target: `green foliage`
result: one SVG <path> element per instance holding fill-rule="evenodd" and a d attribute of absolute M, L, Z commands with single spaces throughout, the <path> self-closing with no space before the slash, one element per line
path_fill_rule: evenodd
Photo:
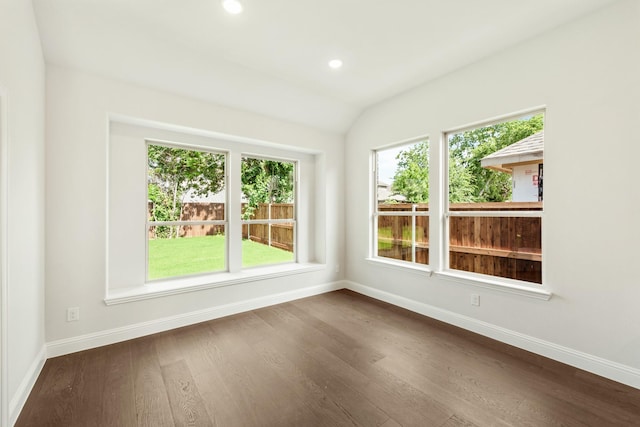
<path fill-rule="evenodd" d="M 428 141 L 420 141 L 409 148 L 398 153 L 396 157 L 398 163 L 391 190 L 395 193 L 403 195 L 409 203 L 427 203 L 429 199 L 429 168 Z"/>
<path fill-rule="evenodd" d="M 260 203 L 289 203 L 293 202 L 294 187 L 294 164 L 290 162 L 279 161 L 251 158 L 242 158 L 242 170 L 241 179 L 242 191 L 247 201 L 247 204 L 243 213 L 243 219 L 251 219 L 256 209 Z"/>
<path fill-rule="evenodd" d="M 511 200 L 511 178 L 508 174 L 481 167 L 481 159 L 492 153 L 521 140 L 543 129 L 543 115 L 539 114 L 528 118 L 501 123 L 454 134 L 449 136 L 449 199 L 451 203 L 474 202 L 499 202 Z M 393 191 L 404 196 L 411 203 L 427 203 L 429 198 L 429 168 L 428 141 L 422 141 L 398 153 L 396 158 L 398 162 L 392 186 Z"/>
<path fill-rule="evenodd" d="M 528 118 L 499 123 L 494 125 L 454 134 L 449 137 L 449 152 L 450 156 L 449 179 L 449 195 L 451 202 L 503 202 L 511 199 L 511 178 L 508 174 L 481 167 L 481 159 L 491 154 L 525 138 L 543 129 L 543 115 L 539 114 Z"/>
<path fill-rule="evenodd" d="M 451 203 L 456 203 L 467 202 L 473 199 L 474 188 L 473 184 L 474 178 L 470 171 L 466 169 L 459 159 L 450 155 L 449 162 L 449 199 Z"/>
<path fill-rule="evenodd" d="M 200 196 L 217 193 L 224 188 L 225 164 L 225 157 L 221 154 L 158 145 L 148 144 L 148 198 L 153 204 L 151 219 L 155 221 L 179 221 L 184 197 L 189 190 Z M 156 231 L 158 237 L 173 237 L 173 231 L 171 227 L 161 226 Z M 177 227 L 175 233 L 177 237 Z"/>
<path fill-rule="evenodd" d="M 175 214 L 172 211 L 172 203 L 168 193 L 161 190 L 163 189 L 157 184 L 149 181 L 148 186 L 148 198 L 151 203 L 152 210 L 151 213 L 151 219 L 155 221 L 171 221 Z M 155 233 L 156 237 L 166 238 L 170 236 L 171 228 L 167 226 L 156 226 Z"/>

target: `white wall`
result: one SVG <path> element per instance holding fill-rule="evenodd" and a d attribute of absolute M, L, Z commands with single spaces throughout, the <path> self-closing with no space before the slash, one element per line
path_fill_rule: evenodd
<path fill-rule="evenodd" d="M 0 86 L 1 110 L 0 133 L 6 137 L 6 151 L 1 152 L 1 168 L 7 168 L 0 172 L 6 181 L 6 198 L 7 217 L 7 228 L 0 231 L 6 241 L 7 262 L 5 271 L 0 272 L 8 294 L 5 329 L 8 357 L 6 361 L 8 369 L 8 390 L 4 390 L 1 425 L 7 425 L 8 419 L 17 416 L 16 410 L 21 404 L 35 370 L 39 370 L 44 342 L 44 116 L 45 68 L 31 2 L 20 0 L 1 0 L 0 5 Z"/>
<path fill-rule="evenodd" d="M 636 301 L 640 300 L 640 276 L 636 270 L 640 237 L 640 194 L 635 188 L 637 180 L 637 160 L 640 156 L 640 49 L 640 2 L 622 1 L 591 15 L 372 107 L 357 120 L 347 137 L 346 160 L 349 167 L 346 183 L 347 277 L 355 282 L 453 315 L 511 331 L 517 334 L 633 368 L 640 369 L 640 334 Z M 543 285 L 555 294 L 550 301 L 540 301 L 444 280 L 441 276 L 410 273 L 367 262 L 369 235 L 369 152 L 373 148 L 427 133 L 437 154 L 442 131 L 511 113 L 544 105 L 546 109 L 545 140 L 545 191 L 543 229 Z M 472 292 L 481 294 L 482 306 L 472 308 L 468 298 Z"/>
<path fill-rule="evenodd" d="M 54 66 L 47 66 L 47 138 L 46 175 L 47 181 L 46 256 L 46 337 L 48 342 L 57 342 L 174 316 L 334 281 L 341 277 L 334 269 L 343 255 L 343 136 L 319 131 L 310 128 L 97 77 Z M 105 305 L 107 178 L 108 117 L 109 113 L 291 146 L 320 153 L 323 180 L 316 184 L 316 202 L 327 208 L 315 220 L 316 227 L 326 234 L 326 243 L 317 243 L 314 249 L 321 251 L 327 265 L 324 270 L 292 276 L 110 306 Z M 80 322 L 66 323 L 66 307 L 80 306 Z"/>

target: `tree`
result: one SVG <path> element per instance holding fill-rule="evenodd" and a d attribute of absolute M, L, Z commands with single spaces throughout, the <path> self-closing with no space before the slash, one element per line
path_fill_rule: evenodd
<path fill-rule="evenodd" d="M 260 159 L 246 157 L 242 159 L 241 181 L 242 191 L 247 201 L 243 215 L 243 219 L 249 219 L 253 216 L 258 205 L 262 203 L 290 203 L 293 201 L 294 183 L 294 163 L 290 162 Z"/>
<path fill-rule="evenodd" d="M 470 171 L 464 168 L 463 164 L 456 158 L 450 155 L 449 160 L 449 199 L 450 203 L 460 203 L 469 201 L 473 198 L 474 188 L 473 184 L 474 178 Z"/>
<path fill-rule="evenodd" d="M 190 190 L 200 196 L 218 193 L 224 188 L 225 166 L 225 157 L 221 154 L 150 144 L 148 148 L 148 199 L 153 202 L 152 221 L 179 221 L 184 197 Z M 159 228 L 157 235 L 171 238 L 174 234 L 174 227 L 164 228 Z M 178 235 L 178 228 L 176 227 L 174 236 Z"/>
<path fill-rule="evenodd" d="M 398 161 L 397 168 L 393 179 L 392 192 L 403 195 L 409 203 L 426 203 L 429 199 L 429 170 L 428 141 L 420 141 L 406 150 L 400 151 L 396 157 Z"/>

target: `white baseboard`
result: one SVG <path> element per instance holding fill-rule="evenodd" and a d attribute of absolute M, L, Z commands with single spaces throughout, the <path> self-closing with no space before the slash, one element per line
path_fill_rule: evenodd
<path fill-rule="evenodd" d="M 273 305 L 328 292 L 344 288 L 343 282 L 333 282 L 304 288 L 286 292 L 209 308 L 202 310 L 135 324 L 113 329 L 55 341 L 46 344 L 48 357 L 54 357 L 124 341 L 189 325 Z"/>
<path fill-rule="evenodd" d="M 499 341 L 549 358 L 584 370 L 621 383 L 640 389 L 640 369 L 635 368 L 605 359 L 549 342 L 456 313 L 403 297 L 354 282 L 346 280 L 342 282 L 345 288 L 359 293 L 409 310 L 462 328 Z"/>
<path fill-rule="evenodd" d="M 44 344 L 36 356 L 12 398 L 9 403 L 9 426 L 13 426 L 15 423 L 23 408 L 25 403 L 39 376 L 46 360 L 47 352 L 46 346 Z"/>

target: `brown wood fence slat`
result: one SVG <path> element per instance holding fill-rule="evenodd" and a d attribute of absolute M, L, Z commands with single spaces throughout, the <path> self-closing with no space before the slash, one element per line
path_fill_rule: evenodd
<path fill-rule="evenodd" d="M 224 203 L 201 203 L 195 202 L 183 204 L 180 219 L 182 221 L 201 221 L 224 220 Z M 271 246 L 292 252 L 294 248 L 293 223 L 271 224 Z M 224 225 L 186 225 L 180 227 L 180 237 L 197 237 L 224 234 Z M 269 244 L 269 224 L 245 224 L 242 228 L 243 239 L 248 239 L 265 244 Z M 271 219 L 294 219 L 294 205 L 282 203 L 271 204 Z M 251 219 L 269 219 L 269 204 L 259 204 Z M 148 216 L 152 218 L 153 204 L 148 202 Z M 154 238 L 154 232 L 150 229 L 148 238 Z"/>
<path fill-rule="evenodd" d="M 529 217 L 451 217 L 449 221 L 450 268 L 537 283 L 541 283 L 541 265 L 542 261 L 541 238 L 541 218 Z M 399 260 L 411 261 L 411 216 L 385 216 L 378 216 L 378 255 Z M 542 202 L 508 202 L 504 203 L 454 204 L 449 207 L 453 211 L 521 211 L 542 210 Z M 428 264 L 428 217 L 416 217 L 416 263 Z M 413 204 L 398 203 L 378 206 L 379 212 L 410 212 Z M 416 204 L 417 210 L 428 211 L 428 204 Z"/>
<path fill-rule="evenodd" d="M 450 268 L 533 282 L 541 284 L 541 219 L 532 217 L 450 217 L 450 246 Z M 378 252 L 380 256 L 407 261 L 411 261 L 411 216 L 383 216 L 378 216 L 378 227 L 379 233 Z M 224 220 L 224 203 L 185 203 L 180 220 Z M 542 210 L 542 202 L 509 202 L 505 203 L 453 204 L 450 210 L 477 210 L 500 211 Z M 429 264 L 429 217 L 416 217 L 416 263 Z M 288 251 L 293 251 L 293 223 L 271 224 L 271 245 Z M 269 243 L 269 226 L 265 224 L 245 224 L 242 228 L 243 237 L 264 244 Z M 224 233 L 224 226 L 195 225 L 181 227 L 181 237 L 193 237 Z M 294 206 L 290 204 L 271 204 L 271 219 L 292 219 L 294 215 Z M 411 211 L 412 204 L 399 203 L 379 206 L 379 212 Z M 269 204 L 260 204 L 251 219 L 269 219 Z M 428 204 L 417 204 L 416 209 L 420 211 L 428 211 Z M 150 215 L 153 209 L 149 206 Z"/>

